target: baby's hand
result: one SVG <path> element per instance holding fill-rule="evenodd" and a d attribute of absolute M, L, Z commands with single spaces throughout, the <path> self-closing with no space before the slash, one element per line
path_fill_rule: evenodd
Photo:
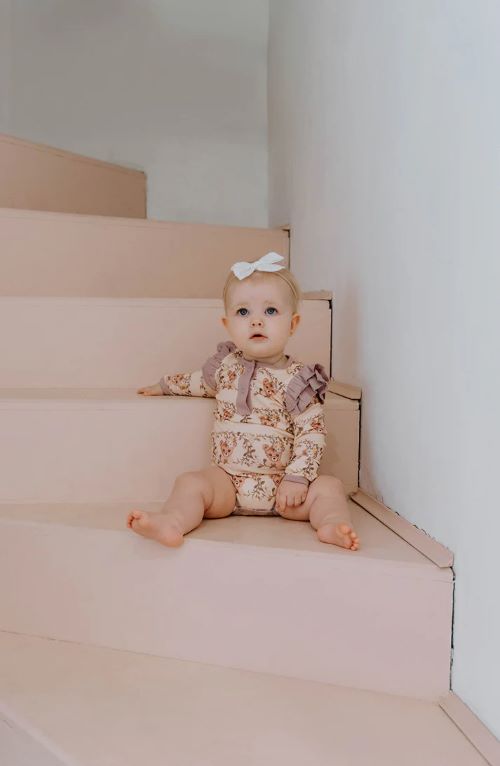
<path fill-rule="evenodd" d="M 279 511 L 283 511 L 288 507 L 296 507 L 302 504 L 306 499 L 308 490 L 308 486 L 299 482 L 291 481 L 287 481 L 285 477 L 278 488 L 276 499 L 276 506 Z"/>
<path fill-rule="evenodd" d="M 142 394 L 146 396 L 156 396 L 163 395 L 163 392 L 159 383 L 158 383 L 151 386 L 139 388 L 137 391 L 138 394 Z"/>

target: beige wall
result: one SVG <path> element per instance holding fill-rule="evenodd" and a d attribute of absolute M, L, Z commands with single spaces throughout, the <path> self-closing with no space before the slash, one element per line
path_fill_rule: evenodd
<path fill-rule="evenodd" d="M 255 226 L 267 225 L 267 126 L 266 99 L 268 0 L 141 0 L 102 0 L 96 3 L 79 0 L 24 0 L 12 4 L 10 103 L 6 133 L 147 171 L 149 218 Z"/>
<path fill-rule="evenodd" d="M 416 2 L 357 0 L 271 0 L 269 63 L 270 176 L 271 223 L 292 223 L 292 265 L 304 288 L 332 289 L 336 295 L 334 326 L 334 373 L 339 379 L 363 385 L 361 476 L 363 486 L 419 527 L 456 551 L 456 581 L 453 689 L 492 730 L 500 737 L 500 619 L 497 564 L 500 517 L 495 491 L 499 460 L 500 402 L 500 356 L 498 352 L 500 254 L 500 106 L 498 86 L 500 67 L 500 4 L 492 0 L 420 0 Z"/>

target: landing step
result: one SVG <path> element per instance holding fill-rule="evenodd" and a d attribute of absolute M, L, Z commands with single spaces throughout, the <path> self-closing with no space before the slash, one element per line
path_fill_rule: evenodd
<path fill-rule="evenodd" d="M 453 572 L 436 565 L 353 502 L 352 520 L 361 540 L 361 549 L 355 553 L 319 542 L 309 523 L 273 518 L 237 517 L 203 522 L 178 549 L 168 549 L 125 528 L 126 514 L 135 507 L 157 512 L 162 505 L 149 503 L 22 505 L 0 505 L 0 630 L 34 635 L 338 684 L 345 686 L 435 700 L 449 692 L 449 681 Z"/>
<path fill-rule="evenodd" d="M 363 766 L 486 766 L 486 762 L 437 704 L 363 691 L 200 664 L 4 633 L 0 633 L 0 711 L 43 747 L 44 759 L 13 758 L 4 766 L 124 766 L 166 766 L 260 766 L 266 765 Z M 0 752 L 4 740 L 0 726 Z"/>

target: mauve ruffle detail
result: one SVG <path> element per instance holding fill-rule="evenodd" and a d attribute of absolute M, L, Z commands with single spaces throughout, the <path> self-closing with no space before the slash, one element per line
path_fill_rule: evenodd
<path fill-rule="evenodd" d="M 252 410 L 251 405 L 251 382 L 257 368 L 257 363 L 254 361 L 246 360 L 243 356 L 241 360 L 244 368 L 243 372 L 240 376 L 238 383 L 238 388 L 236 404 L 236 411 L 244 417 L 250 414 Z"/>
<path fill-rule="evenodd" d="M 301 414 L 308 406 L 316 396 L 322 404 L 325 399 L 329 377 L 324 367 L 320 364 L 306 365 L 293 377 L 288 386 L 285 396 L 285 404 L 287 411 L 293 415 Z"/>
<path fill-rule="evenodd" d="M 205 382 L 212 390 L 216 390 L 216 382 L 215 375 L 223 359 L 228 355 L 236 350 L 235 344 L 230 341 L 225 341 L 217 344 L 217 353 L 215 354 L 206 361 L 202 368 L 202 375 Z"/>

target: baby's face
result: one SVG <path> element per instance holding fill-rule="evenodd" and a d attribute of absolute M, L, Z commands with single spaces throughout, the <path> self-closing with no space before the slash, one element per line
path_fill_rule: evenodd
<path fill-rule="evenodd" d="M 277 362 L 282 355 L 289 337 L 293 334 L 301 317 L 292 311 L 292 296 L 288 285 L 282 280 L 260 273 L 232 284 L 227 299 L 226 315 L 222 320 L 232 340 L 243 353 L 246 358 L 270 363 Z"/>

